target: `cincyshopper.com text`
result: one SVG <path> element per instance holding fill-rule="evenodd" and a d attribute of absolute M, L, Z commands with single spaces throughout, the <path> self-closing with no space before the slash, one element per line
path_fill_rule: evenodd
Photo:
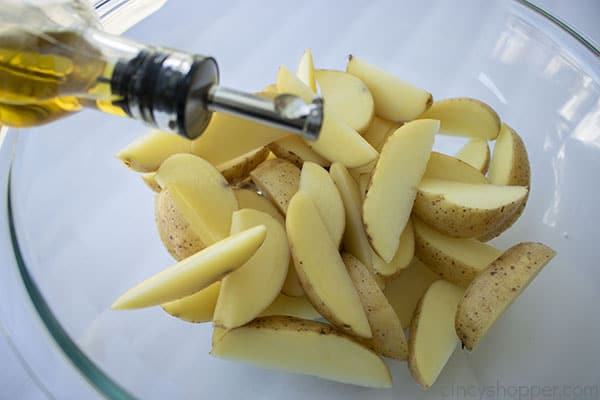
<path fill-rule="evenodd" d="M 511 400 L 600 400 L 600 385 L 505 385 L 497 381 L 495 385 L 450 385 L 441 387 L 441 392 L 442 398 L 457 400 L 469 400 L 473 399 L 482 400 L 486 399 Z"/>

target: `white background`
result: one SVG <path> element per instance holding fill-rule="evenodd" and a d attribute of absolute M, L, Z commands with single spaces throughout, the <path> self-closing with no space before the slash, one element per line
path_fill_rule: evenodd
<path fill-rule="evenodd" d="M 4 337 L 0 337 L 0 399 L 43 399 L 48 398 L 37 387 L 13 351 L 8 345 Z M 600 26 L 598 22 L 600 18 L 600 0 L 575 0 L 571 1 L 559 0 L 538 0 L 533 2 L 544 8 L 565 21 L 574 27 L 598 45 L 600 41 Z M 70 384 L 65 381 L 65 385 Z M 2 137 L 0 135 L 0 144 Z"/>

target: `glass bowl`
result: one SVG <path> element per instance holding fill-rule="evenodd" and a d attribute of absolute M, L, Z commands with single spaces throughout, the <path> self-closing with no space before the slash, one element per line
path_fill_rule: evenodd
<path fill-rule="evenodd" d="M 405 362 L 389 362 L 395 386 L 387 390 L 366 389 L 219 360 L 210 356 L 210 324 L 189 324 L 166 315 L 159 307 L 130 312 L 112 312 L 108 307 L 124 290 L 171 263 L 154 226 L 153 197 L 136 174 L 126 170 L 114 156 L 117 150 L 148 130 L 136 122 L 87 111 L 48 126 L 27 130 L 9 130 L 0 149 L 1 208 L 7 217 L 0 228 L 0 314 L 5 335 L 41 390 L 55 398 L 89 398 L 100 394 L 109 398 L 341 398 L 495 398 L 554 391 L 554 398 L 597 390 L 600 379 L 600 271 L 595 247 L 600 241 L 600 190 L 595 183 L 600 166 L 600 69 L 597 50 L 546 17 L 519 2 L 473 0 L 424 2 L 309 1 L 300 3 L 228 0 L 217 2 L 171 2 L 125 34 L 134 39 L 215 56 L 220 61 L 222 81 L 228 86 L 254 91 L 272 82 L 280 63 L 294 68 L 304 48 L 311 47 L 318 67 L 344 69 L 347 54 L 354 53 L 433 93 L 437 99 L 467 95 L 487 102 L 525 138 L 532 165 L 532 189 L 528 207 L 516 226 L 492 243 L 503 249 L 520 241 L 542 241 L 558 251 L 557 257 L 506 312 L 472 354 L 457 349 L 435 385 L 425 392 L 412 382 Z M 456 143 L 439 140 L 437 148 L 452 152 Z"/>

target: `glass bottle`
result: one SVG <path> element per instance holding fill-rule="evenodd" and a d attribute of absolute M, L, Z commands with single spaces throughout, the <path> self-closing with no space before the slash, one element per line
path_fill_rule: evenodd
<path fill-rule="evenodd" d="M 94 108 L 107 113 L 135 118 L 161 129 L 175 132 L 189 138 L 198 137 L 207 126 L 213 110 L 238 115 L 282 128 L 315 139 L 319 133 L 323 115 L 322 102 L 318 97 L 309 105 L 294 95 L 280 95 L 273 99 L 267 99 L 219 86 L 218 66 L 214 58 L 169 49 L 144 45 L 103 31 L 93 10 L 85 0 L 4 0 L 0 12 L 0 123 L 8 126 L 21 127 L 41 125 L 69 115 L 85 107 Z"/>

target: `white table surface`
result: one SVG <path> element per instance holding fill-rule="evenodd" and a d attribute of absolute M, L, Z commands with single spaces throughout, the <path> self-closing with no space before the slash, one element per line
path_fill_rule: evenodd
<path fill-rule="evenodd" d="M 49 396 L 41 391 L 34 382 L 5 338 L 4 334 L 0 329 L 0 400 L 8 399 L 36 400 L 49 398 Z M 569 24 L 596 44 L 600 44 L 600 26 L 598 22 L 600 18 L 600 0 L 574 0 L 570 1 L 560 0 L 534 0 L 533 3 L 549 11 Z M 2 133 L 0 133 L 0 143 L 2 140 Z"/>

